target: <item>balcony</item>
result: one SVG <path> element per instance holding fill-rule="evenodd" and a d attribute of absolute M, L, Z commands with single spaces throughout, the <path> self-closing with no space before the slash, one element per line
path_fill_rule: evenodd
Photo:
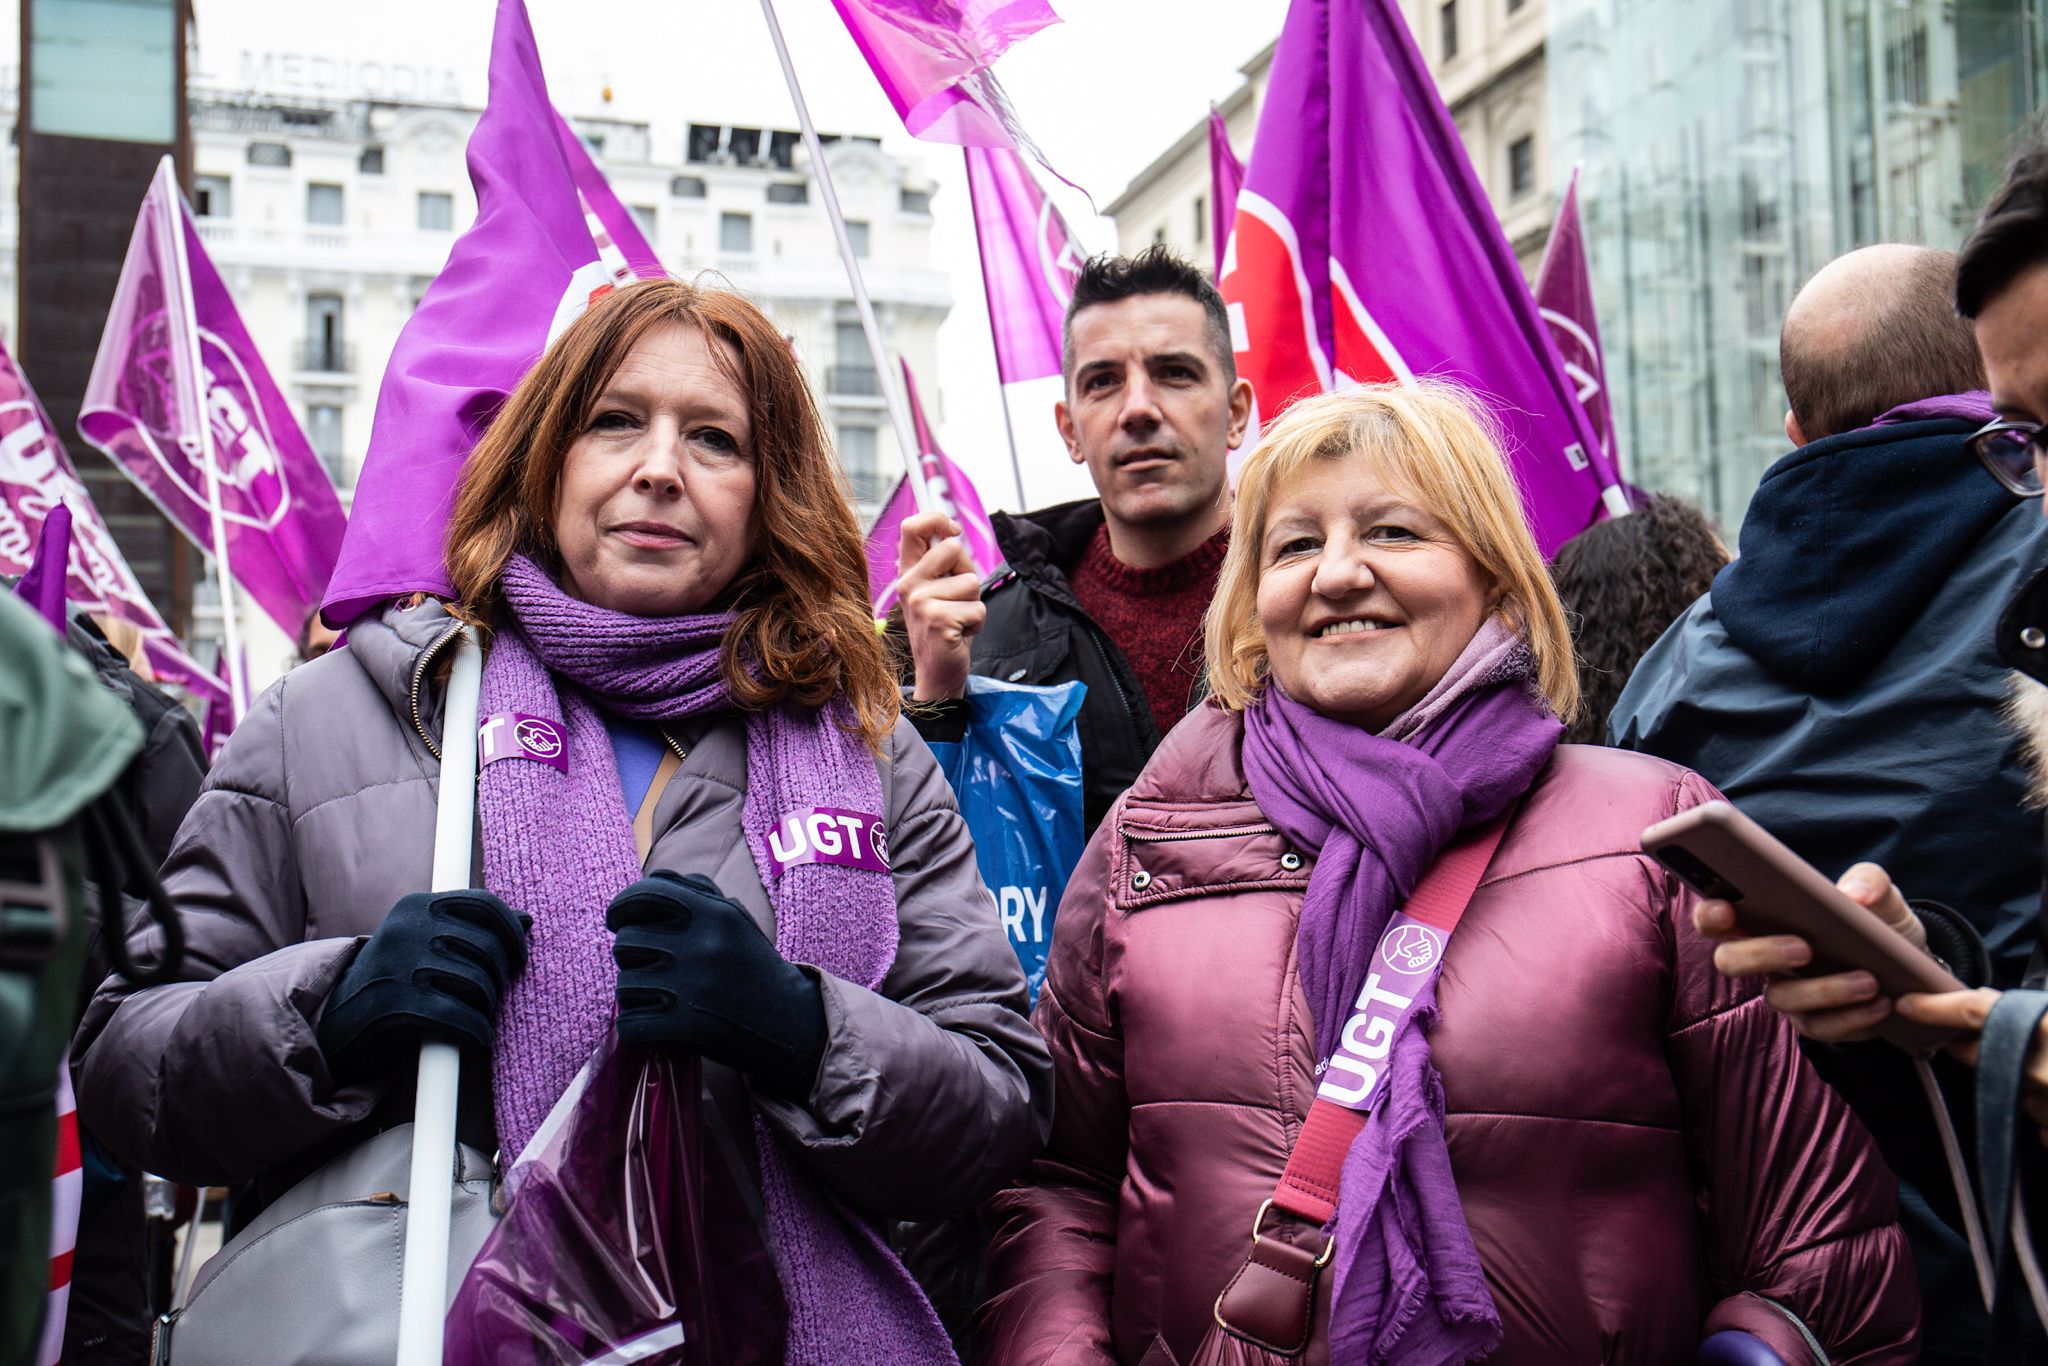
<path fill-rule="evenodd" d="M 827 393 L 837 396 L 862 397 L 882 397 L 878 374 L 872 365 L 860 366 L 845 366 L 835 365 L 827 368 Z"/>
<path fill-rule="evenodd" d="M 303 373 L 326 374 L 354 374 L 356 365 L 354 345 L 350 343 L 319 338 L 304 338 L 296 343 L 294 358 L 296 371 Z"/>

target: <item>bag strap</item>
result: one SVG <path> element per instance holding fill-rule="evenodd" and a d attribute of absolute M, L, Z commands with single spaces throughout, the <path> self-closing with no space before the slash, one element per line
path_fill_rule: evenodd
<path fill-rule="evenodd" d="M 1334 1216 L 1343 1162 L 1367 1118 L 1366 1113 L 1319 1098 L 1312 1105 L 1269 1204 L 1319 1227 Z M 1418 883 L 1403 909 L 1407 916 L 1435 928 L 1448 940 L 1464 915 L 1514 813 L 1513 804 L 1498 819 L 1448 844 Z"/>
<path fill-rule="evenodd" d="M 2032 1248 L 2021 1244 L 2028 1238 L 2019 1170 L 2019 1131 L 2028 1122 L 2020 1105 L 2027 1053 L 2044 1016 L 2048 1016 L 2048 991 L 2010 990 L 2002 994 L 1989 1013 L 1980 1037 L 1977 1085 L 1978 1175 L 1993 1279 L 1991 1360 L 2016 1359 L 2007 1355 L 2017 1341 L 2019 1302 L 2030 1293 L 2037 1301 L 2037 1312 L 2047 1313 Z"/>
<path fill-rule="evenodd" d="M 1366 1113 L 1320 1097 L 1312 1103 L 1274 1193 L 1255 1215 L 1250 1253 L 1219 1294 L 1212 1312 L 1217 1330 L 1287 1359 L 1304 1353 L 1312 1336 L 1317 1279 L 1334 1252 L 1333 1239 L 1319 1253 L 1261 1233 L 1268 1211 L 1277 1208 L 1320 1229 L 1334 1215 L 1344 1158 L 1366 1119 Z M 1516 810 L 1517 802 L 1489 825 L 1458 838 L 1444 848 L 1416 886 L 1402 910 L 1407 918 L 1423 923 L 1447 940 L 1462 918 Z"/>

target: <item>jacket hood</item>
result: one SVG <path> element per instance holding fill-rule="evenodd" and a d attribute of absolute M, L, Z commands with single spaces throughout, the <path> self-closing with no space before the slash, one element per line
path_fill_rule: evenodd
<path fill-rule="evenodd" d="M 326 667 L 328 659 L 351 661 L 365 672 L 406 727 L 412 726 L 412 689 L 428 652 L 448 637 L 456 623 L 441 602 L 431 599 L 410 609 L 389 603 L 380 613 L 359 618 L 347 628 L 346 643 L 303 669 Z M 437 747 L 440 730 L 441 692 L 438 678 L 420 677 L 420 722 Z"/>
<path fill-rule="evenodd" d="M 1105 519 L 1099 499 L 1086 499 L 1023 513 L 996 512 L 991 515 L 991 527 L 1007 567 L 1021 577 L 1042 584 L 1053 579 L 1064 590 L 1067 571 L 1077 563 Z"/>
<path fill-rule="evenodd" d="M 1777 462 L 1763 477 L 1741 526 L 1741 556 L 1718 573 L 1710 593 L 1713 608 L 1732 641 L 1790 686 L 1820 694 L 1836 693 L 1860 681 L 1909 629 L 1950 574 L 2018 501 L 1984 469 L 1966 442 L 1978 423 L 1952 416 L 1864 428 L 1811 443 Z"/>

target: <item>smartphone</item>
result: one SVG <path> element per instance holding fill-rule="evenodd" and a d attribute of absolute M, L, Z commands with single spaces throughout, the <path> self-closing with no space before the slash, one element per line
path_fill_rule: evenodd
<path fill-rule="evenodd" d="M 1802 937 L 1812 948 L 1813 960 L 1798 976 L 1819 976 L 1854 970 L 1871 972 L 1884 995 L 1962 990 L 1963 986 L 1930 955 L 1912 945 L 1873 912 L 1837 890 L 1833 882 L 1726 801 L 1712 801 L 1645 829 L 1641 847 L 1702 896 L 1732 902 L 1740 927 L 1751 935 L 1786 934 Z M 1876 1027 L 1878 1035 L 1909 1051 L 1925 1052 L 1953 1036 L 1954 1032 L 1920 1026 L 1892 1014 Z"/>

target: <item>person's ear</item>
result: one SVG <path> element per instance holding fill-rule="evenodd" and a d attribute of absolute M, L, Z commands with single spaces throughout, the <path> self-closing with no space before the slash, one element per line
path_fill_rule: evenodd
<path fill-rule="evenodd" d="M 1085 465 L 1085 457 L 1081 450 L 1073 417 L 1065 400 L 1061 399 L 1055 403 L 1054 413 L 1057 426 L 1061 436 L 1067 448 L 1070 460 L 1077 465 Z"/>
<path fill-rule="evenodd" d="M 1240 446 L 1249 427 L 1254 400 L 1253 388 L 1248 380 L 1240 378 L 1232 384 L 1229 396 L 1230 412 L 1230 425 L 1225 449 L 1233 450 Z"/>
<path fill-rule="evenodd" d="M 1784 429 L 1786 437 L 1793 447 L 1798 448 L 1809 444 L 1804 434 L 1796 414 L 1788 408 L 1784 420 Z"/>

